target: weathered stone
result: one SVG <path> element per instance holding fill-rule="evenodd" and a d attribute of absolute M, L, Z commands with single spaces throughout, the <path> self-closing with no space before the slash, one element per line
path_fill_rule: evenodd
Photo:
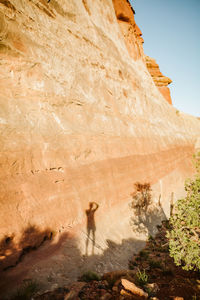
<path fill-rule="evenodd" d="M 38 294 L 34 296 L 30 299 L 39 300 L 63 300 L 67 291 L 67 289 L 63 288 L 60 288 L 56 289 L 52 291 L 46 291 L 42 293 L 36 293 Z M 75 299 L 78 300 L 78 298 Z"/>
<path fill-rule="evenodd" d="M 72 290 L 72 291 L 69 292 L 65 295 L 64 300 L 75 300 L 79 299 L 79 298 L 76 292 Z"/>
<path fill-rule="evenodd" d="M 119 284 L 121 278 L 127 276 L 131 277 L 132 275 L 133 277 L 136 272 L 137 271 L 131 270 L 118 270 L 110 272 L 104 274 L 103 277 L 103 279 L 110 283 L 112 283 L 114 285 L 118 285 L 118 282 Z"/>
<path fill-rule="evenodd" d="M 58 284 L 56 283 L 54 283 L 51 287 L 51 291 L 56 290 L 58 288 Z"/>
<path fill-rule="evenodd" d="M 144 60 L 144 56 L 143 47 L 142 45 L 144 41 L 142 37 L 142 33 L 140 29 L 135 22 L 134 16 L 134 12 L 135 13 L 130 4 L 129 1 L 125 0 L 113 0 L 113 4 L 115 9 L 116 17 L 117 15 L 117 20 L 126 44 L 126 46 L 130 56 L 135 60 L 142 59 Z"/>
<path fill-rule="evenodd" d="M 121 283 L 125 289 L 126 290 L 130 291 L 133 294 L 141 297 L 148 298 L 148 294 L 142 290 L 143 289 L 137 287 L 134 283 L 129 281 L 126 279 L 121 279 Z"/>
<path fill-rule="evenodd" d="M 118 292 L 118 287 L 117 286 L 113 286 L 112 289 L 114 292 Z"/>
<path fill-rule="evenodd" d="M 112 295 L 110 293 L 106 293 L 102 296 L 101 296 L 100 300 L 107 300 L 112 299 Z"/>
<path fill-rule="evenodd" d="M 150 292 L 154 294 L 157 293 L 159 290 L 159 288 L 157 284 L 155 283 L 148 283 L 147 285 L 146 283 L 146 288 L 147 286 L 148 290 L 152 291 Z"/>
<path fill-rule="evenodd" d="M 163 75 L 160 71 L 159 65 L 156 63 L 155 59 L 152 58 L 148 56 L 145 56 L 146 65 L 149 72 L 152 77 L 154 82 L 161 94 L 162 94 L 169 104 L 172 104 L 171 96 L 170 95 L 170 91 L 168 87 L 167 87 L 172 81 L 171 79 Z"/>
<path fill-rule="evenodd" d="M 122 296 L 131 297 L 132 299 L 132 294 L 129 292 L 123 289 L 121 289 L 120 293 Z"/>
<path fill-rule="evenodd" d="M 74 300 L 78 299 L 78 295 L 81 290 L 86 284 L 85 282 L 74 282 L 74 283 L 70 285 L 69 290 L 70 290 L 65 296 L 64 300 Z"/>

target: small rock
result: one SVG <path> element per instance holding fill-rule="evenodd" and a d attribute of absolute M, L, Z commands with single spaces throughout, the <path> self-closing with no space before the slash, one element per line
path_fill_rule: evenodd
<path fill-rule="evenodd" d="M 105 279 L 104 281 L 103 279 L 102 284 L 104 284 L 105 287 L 108 287 L 109 285 L 107 281 Z"/>
<path fill-rule="evenodd" d="M 123 296 L 127 296 L 132 297 L 132 294 L 123 289 L 120 291 L 120 294 Z"/>
<path fill-rule="evenodd" d="M 104 274 L 103 277 L 103 279 L 107 281 L 109 283 L 113 282 L 111 283 L 115 284 L 113 283 L 117 281 L 117 280 L 123 278 L 121 277 L 130 276 L 134 276 L 136 272 L 137 271 L 131 270 L 118 270 L 110 272 Z"/>
<path fill-rule="evenodd" d="M 104 289 L 105 287 L 105 285 L 101 283 L 100 282 L 97 286 L 98 289 Z"/>
<path fill-rule="evenodd" d="M 100 289 L 99 292 L 100 295 L 103 296 L 108 292 L 104 289 Z"/>
<path fill-rule="evenodd" d="M 133 283 L 126 279 L 121 279 L 121 283 L 125 289 L 131 292 L 132 294 L 143 297 L 147 299 L 148 298 L 148 294 L 145 292 L 140 288 L 139 288 Z"/>
<path fill-rule="evenodd" d="M 115 281 L 114 286 L 117 286 L 121 283 L 121 279 L 119 279 Z M 126 279 L 127 279 L 127 278 L 126 277 Z"/>
<path fill-rule="evenodd" d="M 50 290 L 51 288 L 51 292 L 52 291 L 58 288 L 58 285 L 59 284 L 55 283 L 51 286 Z"/>
<path fill-rule="evenodd" d="M 157 293 L 159 290 L 159 288 L 157 284 L 155 283 L 150 283 L 144 286 L 146 287 L 146 288 L 150 290 L 151 293 Z"/>
<path fill-rule="evenodd" d="M 118 287 L 117 286 L 113 286 L 112 290 L 115 292 L 118 292 Z"/>
<path fill-rule="evenodd" d="M 70 291 L 70 292 L 66 294 L 64 300 L 75 300 L 79 299 L 77 293 L 74 291 Z"/>
<path fill-rule="evenodd" d="M 69 293 L 66 294 L 64 300 L 75 300 L 79 299 L 78 296 L 78 295 L 81 290 L 86 284 L 85 282 L 73 282 L 75 283 L 71 284 Z"/>
<path fill-rule="evenodd" d="M 112 295 L 109 293 L 104 294 L 106 295 L 101 296 L 100 300 L 108 300 L 112 298 Z"/>

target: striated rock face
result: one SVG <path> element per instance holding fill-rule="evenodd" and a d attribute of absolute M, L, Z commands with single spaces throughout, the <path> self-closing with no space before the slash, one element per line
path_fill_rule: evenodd
<path fill-rule="evenodd" d="M 148 56 L 145 56 L 146 65 L 149 72 L 152 77 L 155 84 L 158 88 L 158 89 L 170 105 L 171 104 L 172 104 L 171 96 L 170 95 L 170 91 L 168 87 L 167 87 L 172 81 L 171 79 L 163 75 L 160 71 L 159 65 L 156 63 L 155 59 L 152 58 Z"/>
<path fill-rule="evenodd" d="M 84 252 L 86 235 L 86 210 L 90 201 L 98 202 L 100 208 L 95 212 L 97 252 L 107 247 L 106 239 L 118 243 L 135 235 L 130 221 L 133 215 L 130 205 L 135 182 L 151 182 L 152 198 L 155 205 L 160 202 L 164 214 L 168 215 L 170 198 L 176 199 L 183 195 L 183 181 L 194 172 L 190 162 L 200 130 L 200 122 L 194 117 L 182 114 L 177 115 L 176 110 L 165 101 L 156 86 L 164 92 L 170 79 L 160 76 L 159 68 L 150 67 L 152 60 L 147 61 L 147 70 L 144 60 L 141 34 L 134 22 L 134 13 L 127 1 L 55 0 L 34 0 L 28 1 L 2 0 L 0 4 L 0 121 L 1 125 L 0 154 L 0 175 L 1 179 L 0 194 L 0 230 L 1 250 L 0 257 L 3 268 L 14 265 L 19 257 L 18 253 L 25 254 L 34 247 L 39 247 L 43 241 L 56 233 L 71 232 L 78 238 L 80 251 Z M 145 239 L 146 233 L 145 229 L 138 239 Z M 154 83 L 148 71 L 153 74 Z"/>
<path fill-rule="evenodd" d="M 113 0 L 113 3 L 117 20 L 123 36 L 128 51 L 130 56 L 135 60 L 142 59 L 146 64 L 148 70 L 154 82 L 161 94 L 162 94 L 169 104 L 172 104 L 172 102 L 169 88 L 167 87 L 172 81 L 171 79 L 163 75 L 160 71 L 159 66 L 154 59 L 144 54 L 143 47 L 143 43 L 144 41 L 142 37 L 142 33 L 140 29 L 135 22 L 134 15 L 135 13 L 128 0 L 127 1 L 123 0 Z"/>
<path fill-rule="evenodd" d="M 145 58 L 142 45 L 144 41 L 142 37 L 142 33 L 140 29 L 135 22 L 134 15 L 135 13 L 128 0 L 113 0 L 113 3 L 117 20 L 123 36 L 129 54 L 134 60 L 141 59 L 145 60 Z"/>

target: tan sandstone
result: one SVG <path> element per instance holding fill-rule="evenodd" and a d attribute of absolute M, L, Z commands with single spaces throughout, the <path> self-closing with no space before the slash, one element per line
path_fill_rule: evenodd
<path fill-rule="evenodd" d="M 162 94 L 169 104 L 172 104 L 172 98 L 171 100 L 170 90 L 168 87 L 168 85 L 173 81 L 168 77 L 164 76 L 161 72 L 159 66 L 154 59 L 148 56 L 145 56 L 146 64 L 148 70 L 154 82 L 161 94 Z"/>
<path fill-rule="evenodd" d="M 160 202 L 164 214 L 169 216 L 169 204 L 173 194 L 174 200 L 184 195 L 183 185 L 185 178 L 193 174 L 191 160 L 200 132 L 200 123 L 197 118 L 184 114 L 177 115 L 175 108 L 167 103 L 156 87 L 166 88 L 169 80 L 160 76 L 155 85 L 147 68 L 143 52 L 141 32 L 134 21 L 134 12 L 127 0 L 104 1 L 98 0 L 53 0 L 48 3 L 44 0 L 0 0 L 0 122 L 1 126 L 0 151 L 0 212 L 1 270 L 14 265 L 29 252 L 41 246 L 45 240 L 56 236 L 52 243 L 52 249 L 58 249 L 70 235 L 76 240 L 77 249 L 56 256 L 57 261 L 73 257 L 78 253 L 84 254 L 87 236 L 85 211 L 91 201 L 97 202 L 99 207 L 95 214 L 96 228 L 96 238 L 95 253 L 99 254 L 109 248 L 125 245 L 130 242 L 135 246 L 146 239 L 147 233 L 139 234 L 133 230 L 130 221 L 133 215 L 130 205 L 135 182 L 150 182 L 152 189 L 152 198 L 155 205 Z M 123 268 L 127 259 L 124 249 L 120 248 L 106 272 L 112 270 L 120 260 L 119 268 Z M 44 260 L 49 258 L 51 252 L 47 250 Z M 33 267 L 26 271 L 33 272 Z M 91 254 L 91 240 L 89 244 Z M 60 244 L 54 244 L 59 240 Z"/>
<path fill-rule="evenodd" d="M 144 297 L 146 299 L 148 298 L 148 294 L 141 289 L 142 288 L 137 287 L 134 283 L 129 281 L 130 280 L 125 279 L 121 279 L 121 283 L 122 285 L 125 289 L 126 290 L 130 291 L 131 293 L 138 296 L 139 297 Z"/>

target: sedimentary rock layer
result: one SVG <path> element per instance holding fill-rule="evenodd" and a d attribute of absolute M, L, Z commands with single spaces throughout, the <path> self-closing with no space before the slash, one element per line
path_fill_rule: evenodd
<path fill-rule="evenodd" d="M 183 114 L 177 114 L 175 109 L 165 101 L 155 85 L 146 67 L 142 47 L 141 33 L 134 23 L 133 11 L 127 1 L 53 0 L 48 3 L 44 0 L 19 1 L 11 0 L 0 1 L 0 121 L 1 125 L 0 154 L 0 176 L 1 180 L 0 195 L 0 237 L 4 251 L 0 253 L 4 268 L 9 265 L 13 249 L 21 251 L 40 244 L 45 236 L 73 229 L 75 233 L 86 232 L 85 228 L 86 218 L 85 211 L 88 207 L 88 202 L 94 201 L 100 204 L 96 214 L 97 240 L 102 249 L 106 247 L 106 239 L 110 239 L 118 243 L 123 239 L 129 238 L 134 234 L 129 222 L 132 212 L 129 205 L 135 182 L 150 182 L 152 187 L 152 198 L 155 203 L 160 202 L 166 215 L 169 211 L 169 201 L 173 194 L 175 199 L 183 194 L 183 181 L 194 172 L 190 162 L 200 130 L 200 123 L 197 118 Z M 30 238 L 22 238 L 22 234 L 36 227 L 43 234 L 37 239 L 37 234 L 28 234 Z"/>
<path fill-rule="evenodd" d="M 145 56 L 146 65 L 148 70 L 152 77 L 155 84 L 158 88 L 158 89 L 170 105 L 171 103 L 172 105 L 172 98 L 171 100 L 170 90 L 168 87 L 168 86 L 172 81 L 171 79 L 163 75 L 160 70 L 159 66 L 154 59 L 148 56 Z"/>

